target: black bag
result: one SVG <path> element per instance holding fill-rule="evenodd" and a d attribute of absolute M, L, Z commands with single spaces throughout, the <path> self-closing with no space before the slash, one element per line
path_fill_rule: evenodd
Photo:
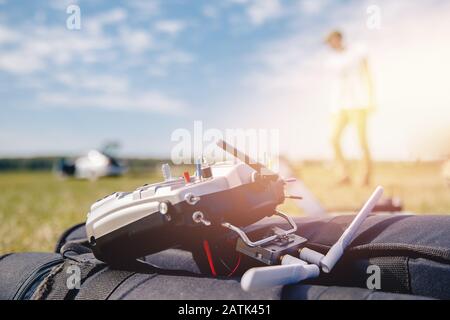
<path fill-rule="evenodd" d="M 17 253 L 0 256 L 0 300 L 15 300 L 30 299 L 32 294 L 38 286 L 55 266 L 61 265 L 64 261 L 61 255 L 56 253 Z"/>
<path fill-rule="evenodd" d="M 241 290 L 238 276 L 249 267 L 260 265 L 253 260 L 243 257 L 239 269 L 232 277 L 220 276 L 215 278 L 210 275 L 209 266 L 200 250 L 189 251 L 177 249 L 171 249 L 146 257 L 147 264 L 130 265 L 126 270 L 115 270 L 97 260 L 83 243 L 85 236 L 84 225 L 78 225 L 65 232 L 57 244 L 56 251 L 63 254 L 12 254 L 0 257 L 0 299 L 239 299 L 418 299 L 429 298 L 450 299 L 450 216 L 373 215 L 367 219 L 343 257 L 330 274 L 322 274 L 320 278 L 300 284 L 273 288 L 261 291 L 248 293 Z M 339 216 L 322 219 L 296 218 L 298 234 L 308 239 L 307 246 L 323 253 L 336 241 L 354 216 Z M 277 218 L 270 218 L 253 225 L 246 230 L 252 238 L 258 238 L 275 224 L 284 227 Z M 367 289 L 367 267 L 375 264 L 381 272 L 381 289 L 376 291 Z M 233 241 L 210 243 L 214 259 L 218 265 L 218 256 L 233 251 Z M 76 266 L 80 272 L 81 284 L 80 289 L 67 287 L 68 278 L 71 274 L 67 272 L 71 266 Z M 233 235 L 226 237 L 232 240 Z"/>

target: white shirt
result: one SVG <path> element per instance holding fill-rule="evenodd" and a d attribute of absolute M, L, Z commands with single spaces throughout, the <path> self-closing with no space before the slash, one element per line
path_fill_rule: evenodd
<path fill-rule="evenodd" d="M 332 71 L 333 75 L 333 83 L 331 93 L 331 99 L 330 103 L 332 112 L 337 112 L 344 109 L 368 109 L 370 106 L 370 102 L 369 89 L 367 85 L 367 81 L 364 77 L 362 70 L 362 63 L 367 57 L 367 51 L 362 45 L 345 48 L 344 51 L 333 51 L 327 64 Z"/>

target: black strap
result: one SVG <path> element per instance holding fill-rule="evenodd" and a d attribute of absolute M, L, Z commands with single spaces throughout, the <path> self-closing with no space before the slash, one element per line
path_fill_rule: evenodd
<path fill-rule="evenodd" d="M 433 298 L 431 298 L 420 296 L 386 292 L 375 290 L 371 290 L 364 288 L 333 286 L 310 285 L 306 284 L 296 284 L 298 285 L 283 286 L 281 298 L 284 300 L 428 300 Z"/>
<path fill-rule="evenodd" d="M 48 298 L 53 289 L 54 285 L 60 282 L 60 275 L 63 269 L 64 269 L 65 263 L 63 263 L 54 267 L 37 288 L 33 295 L 31 299 L 34 300 L 44 300 Z M 55 296 L 60 296 L 64 297 L 67 293 L 63 293 L 58 290 L 58 292 L 55 292 Z"/>
<path fill-rule="evenodd" d="M 450 264 L 450 249 L 446 248 L 425 246 L 421 245 L 398 243 L 370 243 L 362 245 L 352 246 L 346 249 L 344 256 L 355 258 L 367 258 L 383 256 L 403 256 L 411 258 L 423 258 L 447 264 Z M 311 249 L 316 250 L 325 254 L 330 248 L 330 246 L 312 242 L 308 242 L 306 246 Z"/>
<path fill-rule="evenodd" d="M 64 257 L 71 255 L 79 255 L 88 253 L 92 253 L 92 251 L 88 246 L 87 239 L 86 242 L 84 239 L 82 240 L 73 241 L 65 243 L 59 250 L 59 253 Z"/>
<path fill-rule="evenodd" d="M 106 264 L 96 259 L 91 250 L 88 243 L 83 239 L 72 241 L 65 243 L 60 250 L 61 255 L 68 260 L 72 260 L 80 264 L 101 264 L 106 266 Z M 146 261 L 144 256 L 142 260 L 122 260 L 120 265 L 114 265 L 114 269 L 144 273 L 153 273 L 173 275 L 192 275 L 197 276 L 197 274 L 189 271 L 177 270 L 163 269 Z"/>
<path fill-rule="evenodd" d="M 67 239 L 71 234 L 77 230 L 77 229 L 82 228 L 86 225 L 85 224 L 84 222 L 75 225 L 65 231 L 59 238 L 56 244 L 55 248 L 55 252 L 58 253 L 60 252 L 62 247 L 67 243 Z"/>
<path fill-rule="evenodd" d="M 107 267 L 103 264 L 95 264 L 91 265 L 87 264 L 82 264 L 80 265 L 81 275 L 81 284 L 80 288 L 84 285 L 85 281 L 90 278 L 94 275 L 102 270 Z M 74 300 L 80 290 L 81 289 L 74 289 L 68 290 L 68 291 L 67 295 L 63 298 L 66 300 Z"/>
<path fill-rule="evenodd" d="M 0 256 L 0 261 L 10 255 L 12 254 L 10 253 L 6 254 Z"/>
<path fill-rule="evenodd" d="M 407 257 L 392 257 L 378 257 L 369 259 L 369 264 L 378 266 L 381 271 L 381 287 L 383 291 L 398 293 L 411 293 L 410 278 L 409 276 L 408 259 Z"/>
<path fill-rule="evenodd" d="M 66 260 L 65 262 L 53 268 L 50 273 L 38 287 L 32 297 L 33 300 L 69 300 L 74 299 L 80 289 L 71 288 L 67 285 L 67 281 L 70 274 L 66 273 L 69 267 L 74 265 L 80 268 L 80 279 L 81 285 L 83 285 L 84 281 L 93 275 L 106 267 L 104 264 L 78 263 L 72 260 Z"/>
<path fill-rule="evenodd" d="M 165 270 L 158 267 L 147 262 L 135 260 L 131 261 L 124 261 L 122 266 L 117 270 L 112 269 L 102 262 L 95 258 L 87 243 L 83 239 L 68 242 L 61 247 L 60 252 L 66 260 L 61 265 L 54 267 L 50 273 L 39 286 L 36 290 L 32 298 L 36 300 L 103 300 L 108 299 L 113 292 L 125 281 L 130 277 L 138 272 L 149 274 L 165 274 L 191 276 L 200 276 L 191 272 L 175 270 Z M 71 273 L 67 273 L 68 268 L 75 265 L 80 268 L 80 289 L 70 289 L 67 284 L 67 280 Z"/>
<path fill-rule="evenodd" d="M 125 281 L 136 273 L 128 271 L 112 270 L 108 268 L 105 268 L 94 276 L 86 280 L 79 292 L 76 296 L 74 300 L 107 300 L 116 289 Z"/>

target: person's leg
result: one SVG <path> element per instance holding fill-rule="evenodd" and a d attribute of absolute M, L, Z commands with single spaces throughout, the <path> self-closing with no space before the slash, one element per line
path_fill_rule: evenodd
<path fill-rule="evenodd" d="M 343 109 L 338 113 L 334 114 L 332 120 L 331 143 L 333 148 L 335 160 L 339 171 L 340 178 L 339 183 L 347 183 L 350 181 L 350 177 L 348 171 L 347 165 L 342 153 L 341 144 L 341 138 L 344 131 L 348 123 L 348 118 L 347 114 Z"/>
<path fill-rule="evenodd" d="M 369 185 L 371 177 L 372 169 L 372 163 L 370 150 L 367 137 L 367 124 L 368 112 L 365 110 L 354 110 L 354 122 L 356 126 L 357 130 L 358 138 L 360 146 L 362 153 L 362 176 L 361 185 Z"/>

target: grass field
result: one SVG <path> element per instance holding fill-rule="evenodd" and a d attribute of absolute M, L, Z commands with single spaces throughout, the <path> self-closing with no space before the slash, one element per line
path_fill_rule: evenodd
<path fill-rule="evenodd" d="M 51 251 L 59 235 L 67 228 L 76 223 L 83 221 L 90 206 L 95 200 L 115 191 L 126 191 L 148 182 L 158 181 L 160 177 L 154 174 L 131 175 L 119 178 L 107 178 L 96 181 L 60 180 L 50 173 L 22 172 L 0 173 L 0 253 L 15 251 Z M 386 195 L 398 197 L 403 200 L 405 210 L 423 214 L 430 213 L 450 214 L 450 189 L 445 184 L 441 174 L 441 165 L 437 163 L 378 163 L 375 169 L 374 183 L 383 185 L 386 190 Z M 297 173 L 327 208 L 350 208 L 359 206 L 371 192 L 374 187 L 362 187 L 354 186 L 338 187 L 334 185 L 335 178 L 331 169 L 319 163 L 305 163 L 297 166 Z M 298 214 L 302 213 L 288 202 L 284 207 Z"/>

